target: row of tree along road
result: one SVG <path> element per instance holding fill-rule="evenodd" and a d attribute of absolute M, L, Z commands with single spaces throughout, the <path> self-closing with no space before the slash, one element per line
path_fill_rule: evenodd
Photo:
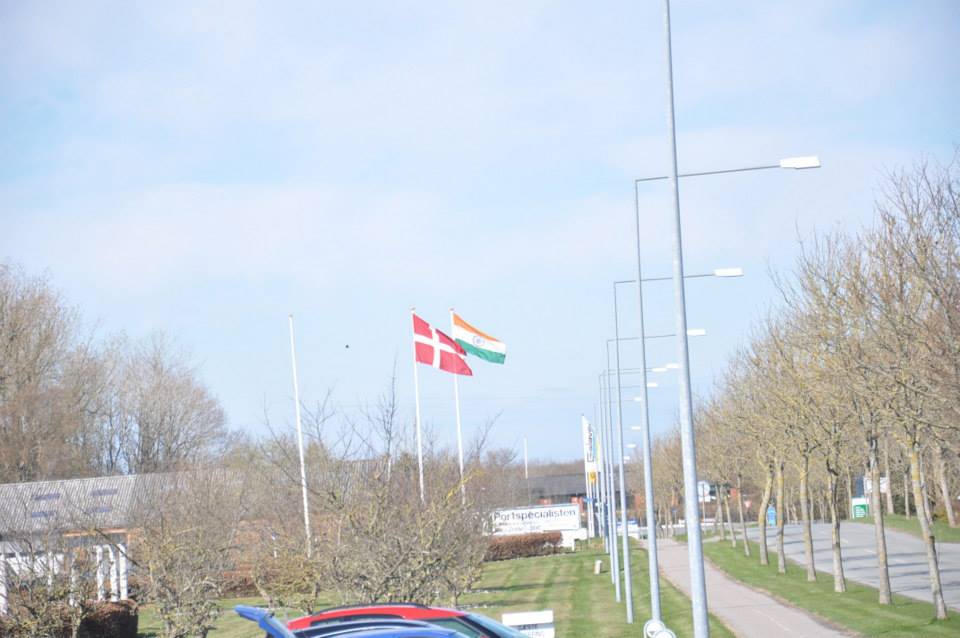
<path fill-rule="evenodd" d="M 700 476 L 731 490 L 720 489 L 716 511 L 733 531 L 729 494 L 736 494 L 742 536 L 746 537 L 744 493 L 754 496 L 751 510 L 759 524 L 759 562 L 769 561 L 765 517 L 770 504 L 776 505 L 777 563 L 781 573 L 787 569 L 782 537 L 787 516 L 803 523 L 807 576 L 815 579 L 811 519 L 831 520 L 834 587 L 837 592 L 846 591 L 839 530 L 841 519 L 848 516 L 860 476 L 865 484 L 886 489 L 867 489 L 879 561 L 879 603 L 891 603 L 884 514 L 898 511 L 917 518 L 925 541 L 931 591 L 938 619 L 946 617 L 932 521 L 936 516 L 957 527 L 956 501 L 960 487 L 957 458 L 960 453 L 960 171 L 956 160 L 948 166 L 926 164 L 887 176 L 873 223 L 856 233 L 823 232 L 804 242 L 792 274 L 775 277 L 783 302 L 755 327 L 748 343 L 731 358 L 710 398 L 699 403 L 696 417 Z M 675 432 L 657 441 L 655 488 L 662 519 L 669 519 L 682 494 L 679 457 L 679 435 Z"/>

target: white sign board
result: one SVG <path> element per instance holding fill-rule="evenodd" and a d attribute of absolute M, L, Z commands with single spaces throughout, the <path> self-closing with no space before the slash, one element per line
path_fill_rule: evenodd
<path fill-rule="evenodd" d="M 699 501 L 702 503 L 713 502 L 714 498 L 711 494 L 711 484 L 706 481 L 699 481 L 697 485 Z"/>
<path fill-rule="evenodd" d="M 580 506 L 576 504 L 563 504 L 495 510 L 493 514 L 493 534 L 498 535 L 508 535 L 534 533 L 552 531 L 568 531 L 581 529 Z"/>
<path fill-rule="evenodd" d="M 554 614 L 552 610 L 542 610 L 544 611 L 504 613 L 502 616 L 502 623 L 507 626 L 515 629 L 528 636 L 536 638 L 555 638 L 554 618 Z"/>
<path fill-rule="evenodd" d="M 887 476 L 881 476 L 880 481 L 880 494 L 886 494 L 889 489 L 889 480 Z M 863 479 L 864 493 L 869 495 L 872 491 L 872 480 L 869 476 L 864 476 Z"/>

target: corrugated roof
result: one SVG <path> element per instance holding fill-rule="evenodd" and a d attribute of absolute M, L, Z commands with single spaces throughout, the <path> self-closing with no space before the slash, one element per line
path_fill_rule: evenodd
<path fill-rule="evenodd" d="M 129 475 L 0 485 L 0 536 L 30 535 L 91 529 L 123 528 L 127 526 L 133 501 L 145 495 L 149 488 L 165 481 L 163 475 Z"/>

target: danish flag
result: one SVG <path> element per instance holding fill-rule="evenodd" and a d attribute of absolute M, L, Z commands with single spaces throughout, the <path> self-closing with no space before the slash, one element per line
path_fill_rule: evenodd
<path fill-rule="evenodd" d="M 413 313 L 413 319 L 415 354 L 416 361 L 451 373 L 472 376 L 472 371 L 466 363 L 464 358 L 466 354 L 465 350 L 451 338 L 442 332 L 433 328 L 425 321 Z"/>

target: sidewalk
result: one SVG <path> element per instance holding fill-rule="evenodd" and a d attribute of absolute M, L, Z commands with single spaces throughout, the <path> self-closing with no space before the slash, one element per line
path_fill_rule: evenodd
<path fill-rule="evenodd" d="M 849 635 L 822 624 L 804 612 L 757 591 L 730 578 L 707 561 L 704 565 L 709 612 L 718 618 L 740 638 L 768 638 L 773 635 L 782 638 L 813 638 L 840 637 Z M 687 545 L 668 539 L 660 539 L 658 543 L 660 572 L 673 584 L 689 596 L 690 592 L 689 566 Z"/>

